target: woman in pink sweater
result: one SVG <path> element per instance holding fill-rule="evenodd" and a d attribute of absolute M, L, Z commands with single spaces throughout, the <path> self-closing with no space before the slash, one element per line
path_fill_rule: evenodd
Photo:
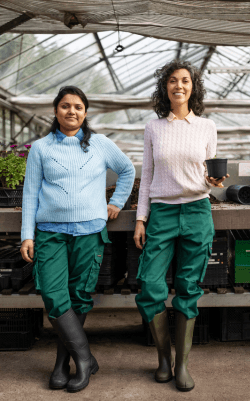
<path fill-rule="evenodd" d="M 175 252 L 177 257 L 177 267 L 175 282 L 176 295 L 172 302 L 176 315 L 175 347 L 176 351 L 175 366 L 176 387 L 181 391 L 191 391 L 194 387 L 194 382 L 187 369 L 188 355 L 191 348 L 195 319 L 198 314 L 197 301 L 204 293 L 198 284 L 203 281 L 211 252 L 213 239 L 215 233 L 209 199 L 211 187 L 223 187 L 222 183 L 228 175 L 217 180 L 212 177 L 207 177 L 205 160 L 216 156 L 217 134 L 215 123 L 211 120 L 200 117 L 204 110 L 203 100 L 205 92 L 199 71 L 188 62 L 174 61 L 156 71 L 155 75 L 158 80 L 153 96 L 154 108 L 158 118 L 150 121 L 146 124 L 144 139 L 144 153 L 137 214 L 137 220 L 134 238 L 137 248 L 143 249 L 139 264 L 137 279 L 141 286 L 141 292 L 136 297 L 137 306 L 142 316 L 148 323 L 158 351 L 159 366 L 155 373 L 156 382 L 169 382 L 172 378 L 173 360 L 167 314 L 164 301 L 168 298 L 168 289 L 166 281 L 166 275 Z M 144 225 L 151 209 L 151 213 L 146 231 Z"/>

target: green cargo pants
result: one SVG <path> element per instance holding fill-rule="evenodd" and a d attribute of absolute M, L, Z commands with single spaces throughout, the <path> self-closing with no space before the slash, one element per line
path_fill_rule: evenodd
<path fill-rule="evenodd" d="M 86 313 L 92 309 L 93 303 L 90 293 L 94 291 L 97 282 L 105 244 L 112 242 L 108 238 L 107 228 L 105 227 L 102 231 L 94 234 L 79 236 L 74 236 L 69 234 L 45 232 L 38 230 L 36 232 L 33 275 L 35 276 L 36 289 L 40 290 L 46 309 L 49 313 L 49 318 L 58 318 L 72 307 L 74 311 L 78 314 Z"/>
<path fill-rule="evenodd" d="M 208 261 L 212 251 L 212 244 L 215 233 L 211 211 L 211 206 L 208 198 L 197 201 L 183 204 L 151 203 L 151 212 L 146 232 L 146 241 L 143 247 L 143 251 L 140 257 L 137 279 L 141 287 L 141 292 L 135 298 L 138 308 L 144 320 L 149 322 L 153 319 L 155 315 L 164 311 L 165 305 L 164 301 L 168 299 L 168 288 L 166 280 L 166 275 L 174 254 L 176 245 L 177 253 L 177 269 L 175 277 L 174 286 L 176 294 L 172 302 L 173 307 L 184 314 L 188 319 L 198 316 L 197 301 L 205 292 L 199 287 L 198 283 L 203 281 L 207 266 Z"/>

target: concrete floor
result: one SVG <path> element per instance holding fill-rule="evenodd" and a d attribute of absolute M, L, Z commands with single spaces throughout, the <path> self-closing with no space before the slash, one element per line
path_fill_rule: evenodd
<path fill-rule="evenodd" d="M 54 365 L 56 348 L 56 337 L 46 316 L 44 323 L 44 331 L 39 341 L 37 341 L 31 350 L 23 352 L 0 352 L 0 400 L 9 401 L 64 401 L 73 400 L 96 401 L 110 400 L 163 401 L 167 400 L 176 401 L 182 400 L 189 401 L 235 401 L 239 400 L 250 401 L 250 341 L 242 342 L 221 343 L 213 340 L 208 345 L 194 345 L 190 354 L 189 370 L 196 383 L 194 390 L 187 393 L 180 393 L 175 387 L 175 380 L 165 384 L 159 384 L 154 381 L 154 371 L 157 366 L 157 356 L 155 347 L 144 346 L 145 342 L 142 329 L 141 318 L 137 310 L 98 310 L 90 312 L 87 318 L 85 326 L 92 352 L 98 361 L 100 368 L 96 375 L 91 377 L 88 387 L 77 393 L 69 393 L 65 390 L 49 390 L 48 385 L 49 377 Z M 72 373 L 74 373 L 74 365 L 71 361 Z"/>

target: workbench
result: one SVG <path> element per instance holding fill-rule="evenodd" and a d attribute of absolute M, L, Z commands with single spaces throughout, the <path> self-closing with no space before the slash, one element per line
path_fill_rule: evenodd
<path fill-rule="evenodd" d="M 250 229 L 250 206 L 221 202 L 221 204 L 212 204 L 212 214 L 214 225 L 216 230 L 243 229 Z M 198 301 L 198 307 L 250 307 L 250 291 L 245 289 L 244 293 L 238 294 L 229 291 L 221 295 L 215 292 L 211 292 L 202 296 Z M 13 208 L 0 208 L 0 238 L 8 238 L 15 237 L 20 237 L 22 212 Z M 0 308 L 42 308 L 44 305 L 41 296 L 34 293 L 26 295 L 15 294 L 9 295 L 4 295 L 0 294 Z M 116 294 L 109 295 L 96 293 L 93 297 L 95 307 L 102 308 L 136 308 L 135 299 L 136 294 L 132 293 L 128 295 Z M 117 219 L 107 223 L 108 231 L 134 231 L 136 220 L 136 211 L 130 210 L 126 211 L 121 211 Z M 166 303 L 166 307 L 171 307 L 171 302 L 174 295 L 170 294 Z"/>
<path fill-rule="evenodd" d="M 243 205 L 234 203 L 232 204 L 225 202 L 221 202 L 218 204 L 212 204 L 212 214 L 215 230 L 244 229 L 250 229 L 250 205 Z M 21 229 L 22 212 L 13 208 L 0 208 L 0 235 L 8 235 L 14 233 L 20 233 Z M 136 222 L 136 210 L 128 210 L 124 211 L 122 210 L 116 220 L 110 221 L 107 224 L 108 231 L 134 231 Z"/>

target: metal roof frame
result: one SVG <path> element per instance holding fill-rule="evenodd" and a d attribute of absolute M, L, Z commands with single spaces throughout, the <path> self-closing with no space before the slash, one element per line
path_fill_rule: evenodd
<path fill-rule="evenodd" d="M 215 68 L 226 64 L 233 67 L 237 66 L 246 66 L 250 61 L 250 47 L 224 47 L 220 45 L 190 44 L 186 42 L 177 42 L 145 37 L 134 34 L 120 32 L 121 42 L 125 48 L 121 54 L 114 51 L 118 41 L 117 32 L 107 31 L 96 33 L 84 33 L 93 39 L 90 44 L 86 40 L 77 50 L 71 51 L 70 46 L 75 46 L 80 37 L 75 38 L 71 35 L 70 40 L 43 56 L 33 60 L 27 65 L 6 73 L 4 77 L 0 77 L 0 82 L 5 80 L 12 79 L 18 71 L 22 71 L 31 65 L 54 54 L 58 50 L 63 49 L 67 51 L 62 59 L 33 72 L 28 76 L 23 76 L 14 86 L 13 82 L 6 87 L 10 90 L 17 86 L 19 93 L 50 93 L 53 88 L 56 92 L 60 85 L 71 82 L 82 87 L 86 82 L 86 78 L 96 72 L 99 64 L 103 65 L 101 75 L 104 80 L 110 80 L 109 91 L 116 94 L 123 93 L 142 94 L 146 96 L 153 92 L 155 83 L 153 73 L 157 69 L 175 57 L 181 60 L 189 60 L 202 70 L 208 97 L 236 99 L 249 99 L 250 93 L 250 82 L 249 75 L 238 72 L 219 74 L 209 74 L 209 68 Z M 136 110 L 124 111 L 122 118 L 120 113 L 116 114 L 121 121 L 132 123 L 138 121 L 145 121 L 154 116 L 154 112 L 149 110 L 145 112 Z M 240 125 L 241 118 L 246 119 L 243 114 L 235 119 L 229 115 L 215 116 L 212 111 L 211 116 L 223 120 L 230 125 Z M 22 54 L 51 39 L 56 42 L 58 35 L 41 40 L 35 45 L 23 51 Z M 38 91 L 36 89 L 42 82 L 56 80 Z M 33 77 L 41 76 L 34 85 L 25 88 L 25 85 L 32 81 Z M 12 38 L 1 44 L 2 47 L 21 36 L 16 34 Z M 86 63 L 86 59 L 90 63 L 77 70 L 77 64 Z M 11 56 L 6 61 L 20 57 L 20 53 Z M 99 92 L 102 86 L 97 81 L 96 88 Z M 96 121 L 102 121 L 102 116 L 95 116 Z M 51 75 L 47 79 L 45 75 L 51 70 Z M 0 65 L 5 62 L 0 61 Z"/>

